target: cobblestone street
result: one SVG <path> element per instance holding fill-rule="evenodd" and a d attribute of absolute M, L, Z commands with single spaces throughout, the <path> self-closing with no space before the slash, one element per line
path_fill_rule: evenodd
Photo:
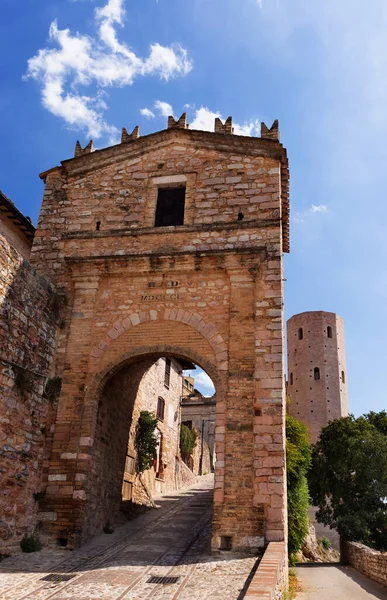
<path fill-rule="evenodd" d="M 72 552 L 60 549 L 54 551 L 46 550 L 32 554 L 19 554 L 3 560 L 0 565 L 0 596 L 2 600 L 44 599 L 63 600 L 149 600 L 204 600 L 208 598 L 238 600 L 243 597 L 243 588 L 257 560 L 253 557 L 229 555 L 213 556 L 209 554 L 211 526 L 212 492 L 213 476 L 204 476 L 194 487 L 179 493 L 167 495 L 157 501 L 158 509 L 150 511 L 119 527 L 112 535 L 102 534 L 79 550 Z M 150 581 L 152 577 L 168 577 L 175 578 L 172 583 L 154 583 Z M 51 574 L 59 575 L 62 581 L 46 581 L 42 579 Z"/>

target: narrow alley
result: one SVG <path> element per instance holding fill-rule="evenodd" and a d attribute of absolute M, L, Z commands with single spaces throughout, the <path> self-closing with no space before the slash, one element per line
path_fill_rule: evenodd
<path fill-rule="evenodd" d="M 158 509 L 149 511 L 117 528 L 112 535 L 102 534 L 77 551 L 71 552 L 61 549 L 53 551 L 47 550 L 32 554 L 18 554 L 0 562 L 0 597 L 4 600 L 69 600 L 159 600 L 204 600 L 208 598 L 234 600 L 242 599 L 244 585 L 256 561 L 255 557 L 237 556 L 213 556 L 209 555 L 213 477 L 209 475 L 202 478 L 194 487 L 179 493 L 167 495 L 157 501 Z"/>

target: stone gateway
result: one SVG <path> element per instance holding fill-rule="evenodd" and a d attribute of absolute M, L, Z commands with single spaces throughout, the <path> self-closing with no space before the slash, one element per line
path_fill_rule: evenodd
<path fill-rule="evenodd" d="M 263 123 L 261 139 L 233 135 L 231 118 L 224 125 L 217 119 L 214 133 L 190 130 L 183 115 L 177 122 L 169 117 L 168 129 L 141 138 L 137 127 L 131 136 L 124 130 L 121 144 L 94 152 L 92 143 L 84 149 L 77 143 L 75 157 L 43 173 L 45 192 L 31 256 L 31 265 L 57 288 L 60 309 L 53 375 L 62 378 L 48 466 L 44 473 L 46 493 L 38 515 L 40 530 L 69 547 L 77 547 L 96 533 L 118 512 L 128 436 L 135 397 L 144 372 L 161 356 L 196 363 L 208 373 L 216 386 L 216 459 L 212 549 L 255 550 L 268 542 L 286 540 L 285 411 L 283 328 L 282 252 L 288 252 L 288 164 L 285 150 L 280 143 L 277 121 L 270 130 Z"/>

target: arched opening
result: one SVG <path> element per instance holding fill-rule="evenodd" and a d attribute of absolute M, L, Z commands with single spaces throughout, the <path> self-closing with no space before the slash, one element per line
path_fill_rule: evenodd
<path fill-rule="evenodd" d="M 291 371 L 290 376 L 290 385 L 293 385 L 293 374 Z"/>
<path fill-rule="evenodd" d="M 333 327 L 329 326 L 327 328 L 327 336 L 328 338 L 332 338 L 332 328 Z"/>
<path fill-rule="evenodd" d="M 163 356 L 153 354 L 132 359 L 120 365 L 106 377 L 100 388 L 93 443 L 92 467 L 88 482 L 88 496 L 91 500 L 85 523 L 85 538 L 89 537 L 99 532 L 108 522 L 111 526 L 124 522 L 126 514 L 138 506 L 151 506 L 159 496 L 176 491 L 195 482 L 197 476 L 213 473 L 215 463 L 215 414 L 216 406 L 215 393 L 209 398 L 205 391 L 214 390 L 212 380 L 206 372 L 183 356 L 177 355 Z M 151 433 L 157 441 L 154 453 L 146 469 L 140 469 L 140 455 L 142 451 L 138 443 L 139 428 L 145 415 L 153 422 Z M 181 434 L 182 428 L 193 441 L 192 447 L 182 448 Z"/>
<path fill-rule="evenodd" d="M 303 339 L 303 328 L 300 327 L 298 330 L 298 339 L 301 340 Z"/>
<path fill-rule="evenodd" d="M 341 376 L 342 383 L 345 383 L 345 373 L 342 369 Z"/>
<path fill-rule="evenodd" d="M 315 367 L 314 370 L 314 379 L 315 381 L 319 381 L 320 379 L 320 369 L 317 367 Z"/>

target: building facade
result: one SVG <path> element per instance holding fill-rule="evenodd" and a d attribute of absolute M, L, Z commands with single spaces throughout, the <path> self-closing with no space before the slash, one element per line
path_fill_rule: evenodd
<path fill-rule="evenodd" d="M 231 117 L 224 124 L 217 118 L 214 133 L 188 130 L 184 114 L 177 122 L 171 116 L 167 129 L 141 138 L 137 127 L 130 136 L 124 129 L 121 144 L 93 152 L 92 143 L 83 149 L 77 144 L 74 157 L 43 173 L 45 192 L 31 255 L 32 266 L 55 285 L 57 292 L 58 323 L 53 374 L 62 380 L 49 459 L 43 478 L 44 496 L 38 515 L 41 531 L 71 548 L 79 545 L 101 530 L 106 521 L 119 510 L 128 440 L 138 388 L 145 372 L 161 357 L 197 363 L 209 374 L 217 390 L 215 436 L 216 458 L 212 549 L 255 550 L 270 541 L 286 540 L 285 417 L 283 326 L 282 252 L 288 250 L 288 166 L 286 152 L 279 141 L 278 122 L 269 129 L 262 123 L 261 139 L 233 135 Z"/>

